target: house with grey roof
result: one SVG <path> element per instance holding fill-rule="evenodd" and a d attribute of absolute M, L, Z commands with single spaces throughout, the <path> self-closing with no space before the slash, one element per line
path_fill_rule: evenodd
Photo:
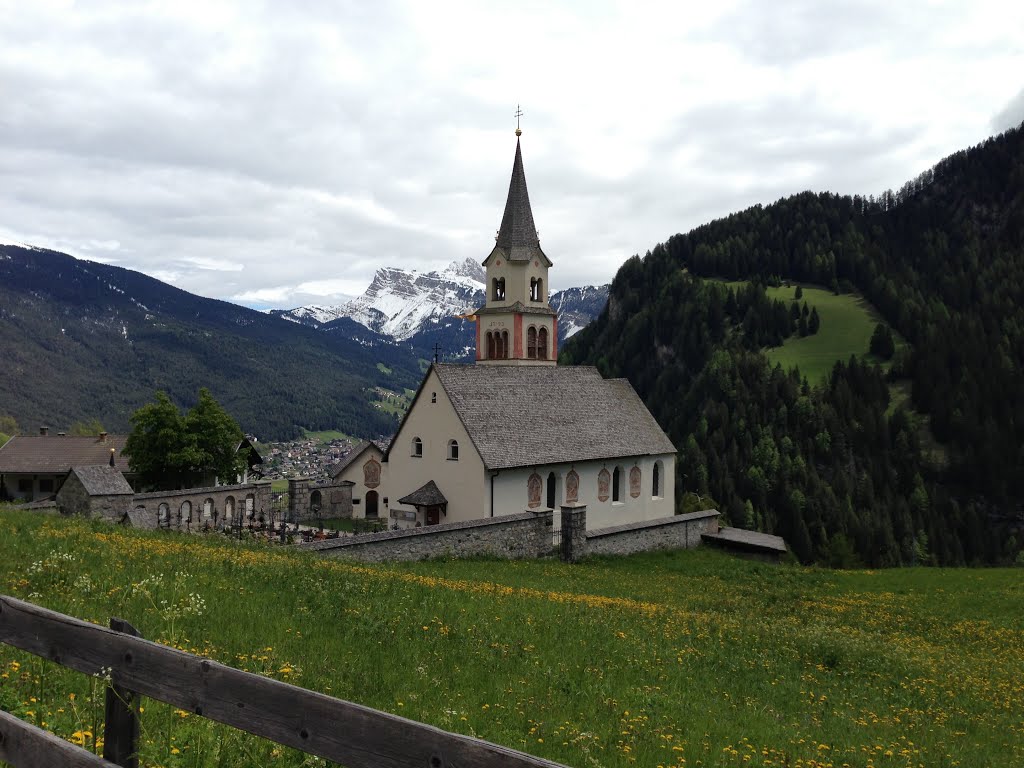
<path fill-rule="evenodd" d="M 394 439 L 382 457 L 378 494 L 391 499 L 388 512 L 393 523 L 401 527 L 461 521 L 585 503 L 589 529 L 672 516 L 675 511 L 674 486 L 676 449 L 626 379 L 604 379 L 594 367 L 556 365 L 557 314 L 548 303 L 548 269 L 553 265 L 540 246 L 527 190 L 520 143 L 518 138 L 508 196 L 495 245 L 483 263 L 487 274 L 486 305 L 475 312 L 477 349 L 475 365 L 434 364 L 430 367 Z"/>
<path fill-rule="evenodd" d="M 128 435 L 114 435 L 103 432 L 96 436 L 52 435 L 44 426 L 38 435 L 16 435 L 0 448 L 0 499 L 22 499 L 30 501 L 52 497 L 57 493 L 72 467 L 90 465 L 113 465 L 122 473 L 131 477 L 128 459 L 122 452 Z"/>

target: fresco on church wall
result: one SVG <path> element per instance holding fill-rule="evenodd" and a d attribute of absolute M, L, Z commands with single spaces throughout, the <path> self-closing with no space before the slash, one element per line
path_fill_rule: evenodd
<path fill-rule="evenodd" d="M 633 498 L 638 498 L 641 491 L 641 471 L 638 466 L 634 466 L 630 471 L 629 481 L 630 485 L 630 496 Z"/>
<path fill-rule="evenodd" d="M 579 476 L 575 470 L 571 470 L 566 477 L 565 493 L 566 495 L 565 499 L 566 503 L 574 503 L 578 502 L 579 481 Z"/>
<path fill-rule="evenodd" d="M 368 488 L 374 488 L 378 487 L 380 483 L 381 465 L 376 459 L 372 458 L 363 465 L 364 473 L 364 485 Z"/>
<path fill-rule="evenodd" d="M 598 476 L 598 498 L 600 502 L 606 502 L 609 497 L 609 489 L 611 476 L 606 468 L 601 470 Z"/>
<path fill-rule="evenodd" d="M 532 473 L 528 479 L 528 505 L 531 509 L 539 507 L 541 502 L 542 486 L 542 480 L 538 473 Z"/>

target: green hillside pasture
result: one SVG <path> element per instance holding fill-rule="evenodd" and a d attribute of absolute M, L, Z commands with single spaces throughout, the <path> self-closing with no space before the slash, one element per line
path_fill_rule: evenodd
<path fill-rule="evenodd" d="M 804 285 L 799 303 L 817 308 L 821 321 L 818 334 L 801 338 L 795 335 L 786 340 L 782 347 L 770 348 L 765 351 L 770 360 L 788 370 L 796 366 L 812 384 L 824 381 L 837 361 L 848 361 L 851 355 L 867 357 L 872 334 L 876 325 L 881 319 L 876 310 L 860 294 L 846 294 L 836 295 L 827 289 Z M 790 286 L 768 287 L 765 291 L 769 298 L 783 301 L 788 305 L 793 302 L 796 284 Z M 734 287 L 744 284 L 740 282 L 727 282 Z"/>
<path fill-rule="evenodd" d="M 1024 583 L 1019 570 L 906 570 L 883 572 L 834 572 L 762 565 L 703 550 L 584 562 L 438 562 L 384 566 L 349 564 L 211 538 L 139 532 L 66 519 L 0 511 L 0 591 L 104 625 L 110 615 L 123 616 L 147 636 L 232 665 L 575 766 L 955 766 L 1024 765 Z M 0 707 L 77 742 L 94 745 L 103 695 L 97 681 L 0 645 Z M 142 717 L 143 763 L 164 766 L 312 766 L 299 754 L 147 699 Z"/>
<path fill-rule="evenodd" d="M 865 299 L 855 294 L 836 295 L 826 289 L 804 286 L 801 302 L 817 308 L 822 323 L 817 334 L 801 338 L 797 335 L 785 340 L 783 346 L 766 350 L 769 359 L 787 369 L 796 367 L 813 383 L 824 381 L 837 361 L 847 361 L 852 354 L 861 357 L 868 355 L 871 336 L 878 321 L 877 313 Z M 782 300 L 791 303 L 796 288 L 783 286 L 765 290 L 769 298 Z"/>
<path fill-rule="evenodd" d="M 385 412 L 390 413 L 400 418 L 404 416 L 412 402 L 407 395 L 382 387 L 375 387 L 373 391 L 374 398 L 372 401 L 374 407 Z"/>
<path fill-rule="evenodd" d="M 330 430 L 312 431 L 303 429 L 304 436 L 308 439 L 312 439 L 321 442 L 327 443 L 333 440 L 347 440 L 355 443 L 359 442 L 358 438 L 355 438 L 343 432 L 335 430 Z"/>

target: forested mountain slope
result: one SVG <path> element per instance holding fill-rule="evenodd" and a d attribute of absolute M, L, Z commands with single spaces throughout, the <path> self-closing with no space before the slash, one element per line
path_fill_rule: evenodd
<path fill-rule="evenodd" d="M 407 352 L 384 342 L 371 347 L 235 305 L 189 294 L 136 271 L 76 259 L 53 251 L 0 244 L 0 415 L 15 415 L 24 430 L 42 424 L 63 428 L 78 420 L 97 417 L 109 431 L 127 430 L 129 413 L 152 398 L 155 389 L 164 389 L 178 404 L 193 404 L 201 386 L 206 386 L 246 430 L 266 439 L 297 436 L 300 427 L 315 429 L 337 428 L 370 438 L 394 429 L 394 418 L 370 406 L 368 392 L 375 384 L 398 389 L 415 385 L 420 376 Z M 394 372 L 386 376 L 375 365 L 383 362 Z"/>
<path fill-rule="evenodd" d="M 624 264 L 613 283 L 607 310 L 566 347 L 565 361 L 598 363 L 608 375 L 627 375 L 680 448 L 679 489 L 714 496 L 734 524 L 762 527 L 785 535 L 800 558 L 885 565 L 927 559 L 948 563 L 1007 560 L 1020 548 L 1024 465 L 1024 132 L 1019 128 L 947 158 L 899 190 L 868 198 L 805 193 L 750 209 L 676 236 Z M 764 315 L 740 307 L 736 295 L 697 276 L 760 280 L 793 279 L 861 291 L 908 341 L 889 375 L 910 379 L 912 411 L 892 408 L 886 379 L 876 366 L 854 360 L 837 366 L 828 382 L 813 390 L 796 375 L 773 370 L 762 353 Z M 946 460 L 937 461 L 920 448 L 929 431 L 945 447 Z"/>

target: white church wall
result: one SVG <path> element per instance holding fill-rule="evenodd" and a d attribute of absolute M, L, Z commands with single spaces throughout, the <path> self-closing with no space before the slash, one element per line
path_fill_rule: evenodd
<path fill-rule="evenodd" d="M 484 488 L 485 474 L 483 463 L 435 373 L 431 370 L 414 405 L 392 443 L 384 472 L 390 508 L 396 510 L 415 511 L 412 506 L 399 504 L 398 500 L 433 480 L 448 501 L 447 514 L 441 517 L 441 522 L 455 522 L 486 517 Z M 457 440 L 459 452 L 458 460 L 449 459 L 449 440 Z M 422 441 L 422 456 L 413 456 L 413 440 L 416 436 Z M 412 521 L 391 520 L 403 527 L 415 525 Z M 422 516 L 417 521 L 423 523 Z"/>
<path fill-rule="evenodd" d="M 549 474 L 555 475 L 555 509 L 565 503 L 565 484 L 568 473 L 573 469 L 579 476 L 578 502 L 587 505 L 587 530 L 672 516 L 675 512 L 674 484 L 675 454 L 665 454 L 657 456 L 625 457 L 621 459 L 551 465 L 503 470 L 493 476 L 494 490 L 494 516 L 519 513 L 529 508 L 528 481 L 535 471 L 542 479 L 542 490 L 539 508 L 547 508 Z M 607 500 L 601 501 L 599 497 L 599 473 L 606 468 L 611 474 L 617 465 L 622 470 L 621 501 L 613 500 L 611 482 Z M 634 466 L 640 468 L 640 493 L 635 499 L 630 492 L 629 473 Z M 656 462 L 660 462 L 659 468 L 661 495 L 653 497 L 653 470 Z"/>

